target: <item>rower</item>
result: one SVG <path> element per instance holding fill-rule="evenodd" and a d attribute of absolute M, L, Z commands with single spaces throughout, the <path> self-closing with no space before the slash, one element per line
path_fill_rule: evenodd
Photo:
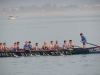
<path fill-rule="evenodd" d="M 73 43 L 72 45 L 72 40 L 69 40 L 68 47 L 69 49 L 73 49 L 74 47 Z"/>
<path fill-rule="evenodd" d="M 3 52 L 7 52 L 8 46 L 7 48 L 6 43 L 3 43 Z"/>
<path fill-rule="evenodd" d="M 68 41 L 64 40 L 63 49 L 66 50 L 67 50 L 68 46 L 67 48 L 67 42 Z"/>
<path fill-rule="evenodd" d="M 17 42 L 17 52 L 20 52 L 20 50 L 19 46 L 20 42 Z"/>
<path fill-rule="evenodd" d="M 24 47 L 25 52 L 29 52 L 30 50 L 28 44 L 29 44 L 26 40 Z"/>
<path fill-rule="evenodd" d="M 10 47 L 11 52 L 16 52 L 17 50 L 17 43 L 15 42 L 13 46 Z"/>
<path fill-rule="evenodd" d="M 45 41 L 42 47 L 43 50 L 48 50 L 48 46 L 46 41 Z"/>
<path fill-rule="evenodd" d="M 28 46 L 30 50 L 34 50 L 32 48 L 31 42 L 30 40 Z"/>
<path fill-rule="evenodd" d="M 80 33 L 81 39 L 81 41 L 79 42 L 83 43 L 83 48 L 86 49 L 86 45 L 87 41 L 86 37 L 82 34 L 84 33 Z"/>
<path fill-rule="evenodd" d="M 1 42 L 0 45 L 0 52 L 3 52 L 3 46 Z"/>
<path fill-rule="evenodd" d="M 54 50 L 54 43 L 55 42 L 51 41 L 49 47 L 50 50 Z"/>
<path fill-rule="evenodd" d="M 55 46 L 54 44 L 54 49 L 57 50 L 61 47 L 59 45 L 57 40 Z"/>
<path fill-rule="evenodd" d="M 32 49 L 36 51 L 40 50 L 39 46 L 38 48 L 38 43 L 36 43 L 34 48 Z"/>

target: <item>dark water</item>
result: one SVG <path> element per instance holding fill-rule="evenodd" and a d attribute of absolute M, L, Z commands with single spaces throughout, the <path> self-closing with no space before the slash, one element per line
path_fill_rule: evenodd
<path fill-rule="evenodd" d="M 41 47 L 44 41 L 47 41 L 49 46 L 49 43 L 51 40 L 56 41 L 54 40 L 58 40 L 60 45 L 62 46 L 63 42 L 63 40 L 68 40 L 72 39 L 74 44 L 79 46 L 83 46 L 82 45 L 80 42 L 80 37 L 79 35 L 82 31 L 87 38 L 88 42 L 96 44 L 100 44 L 100 15 L 60 15 L 52 15 L 47 17 L 43 16 L 28 16 L 30 17 L 22 16 L 16 17 L 16 20 L 8 20 L 8 16 L 1 16 L 0 19 L 0 42 L 6 42 L 9 48 L 12 44 L 13 45 L 14 42 L 19 41 L 21 42 L 20 47 L 23 48 L 24 42 L 27 41 L 32 41 L 32 45 L 34 46 L 37 41 L 39 43 L 39 47 Z M 28 57 L 12 58 L 14 57 L 6 58 L 0 58 L 0 75 L 66 75 L 100 75 L 100 54 L 91 54 L 87 55 L 80 55 L 62 56 L 48 56 L 32 57 Z M 91 47 L 91 45 L 87 45 L 87 47 Z"/>

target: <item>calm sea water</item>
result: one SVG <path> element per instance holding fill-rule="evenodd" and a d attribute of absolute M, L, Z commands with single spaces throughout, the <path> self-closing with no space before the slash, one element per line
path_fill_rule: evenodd
<path fill-rule="evenodd" d="M 80 37 L 79 35 L 82 31 L 87 38 L 88 42 L 95 44 L 100 44 L 100 15 L 51 15 L 47 17 L 45 16 L 32 16 L 26 17 L 28 16 L 22 16 L 16 17 L 16 20 L 8 20 L 8 16 L 1 16 L 0 19 L 0 42 L 6 42 L 8 47 L 10 47 L 14 42 L 19 41 L 21 42 L 20 45 L 21 48 L 23 48 L 24 42 L 27 41 L 31 41 L 33 46 L 34 46 L 37 41 L 39 43 L 39 47 L 41 47 L 44 41 L 47 41 L 49 46 L 51 40 L 56 41 L 54 40 L 58 40 L 60 45 L 62 46 L 63 42 L 63 40 L 68 40 L 72 39 L 74 44 L 79 46 L 83 46 L 82 45 L 80 42 Z M 11 58 L 0 58 L 0 75 L 66 75 L 64 74 L 71 75 L 100 75 L 100 54 L 91 54 L 87 55 L 80 55 L 62 56 L 47 56 L 33 57 L 29 57 Z M 87 47 L 91 47 L 91 45 L 87 45 Z"/>

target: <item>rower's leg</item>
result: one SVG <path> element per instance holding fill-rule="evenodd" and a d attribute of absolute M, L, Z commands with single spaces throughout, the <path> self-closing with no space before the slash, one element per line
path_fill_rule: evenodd
<path fill-rule="evenodd" d="M 86 49 L 86 44 L 87 43 L 83 42 L 83 49 Z"/>
<path fill-rule="evenodd" d="M 83 48 L 86 49 L 86 45 L 83 45 Z"/>

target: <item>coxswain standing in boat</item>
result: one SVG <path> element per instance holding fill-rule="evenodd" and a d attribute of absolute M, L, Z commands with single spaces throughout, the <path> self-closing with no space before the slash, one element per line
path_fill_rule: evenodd
<path fill-rule="evenodd" d="M 59 43 L 58 45 L 58 41 L 57 40 L 55 46 L 54 44 L 54 49 L 58 51 L 60 48 Z"/>
<path fill-rule="evenodd" d="M 86 45 L 87 41 L 86 37 L 82 34 L 84 33 L 80 33 L 81 39 L 81 41 L 79 42 L 83 43 L 83 48 L 86 49 Z"/>
<path fill-rule="evenodd" d="M 73 49 L 74 47 L 73 43 L 72 45 L 72 40 L 69 40 L 68 47 L 68 49 Z"/>
<path fill-rule="evenodd" d="M 3 52 L 7 52 L 8 47 L 7 47 L 6 43 L 3 43 Z"/>
<path fill-rule="evenodd" d="M 42 47 L 43 50 L 48 50 L 48 46 L 46 41 L 45 41 Z"/>
<path fill-rule="evenodd" d="M 33 49 L 31 43 L 31 42 L 30 40 L 28 46 L 30 50 L 31 52 Z"/>
<path fill-rule="evenodd" d="M 54 50 L 54 43 L 55 42 L 51 41 L 49 46 L 49 50 Z"/>
<path fill-rule="evenodd" d="M 3 46 L 1 42 L 0 45 L 0 52 L 3 52 Z"/>
<path fill-rule="evenodd" d="M 11 52 L 17 52 L 17 43 L 15 42 L 13 46 L 10 47 Z"/>
<path fill-rule="evenodd" d="M 30 50 L 28 44 L 29 44 L 26 40 L 24 47 L 24 51 L 26 52 L 30 52 Z"/>
<path fill-rule="evenodd" d="M 39 51 L 40 49 L 38 46 L 38 42 L 37 44 L 36 42 L 35 47 L 33 47 L 34 52 L 35 51 Z"/>

